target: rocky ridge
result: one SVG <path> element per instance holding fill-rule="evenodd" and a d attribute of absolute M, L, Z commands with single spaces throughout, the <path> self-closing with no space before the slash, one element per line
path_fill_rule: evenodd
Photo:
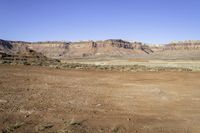
<path fill-rule="evenodd" d="M 41 53 L 36 51 L 29 48 L 26 42 L 14 41 L 8 41 L 0 40 L 0 63 L 7 64 L 17 64 L 34 65 L 47 65 L 51 63 L 59 62 L 59 60 L 52 59 L 48 58 Z"/>
<path fill-rule="evenodd" d="M 96 57 L 115 56 L 130 56 L 136 54 L 149 54 L 153 52 L 149 47 L 149 46 L 143 44 L 139 42 L 131 42 L 125 41 L 118 39 L 119 40 L 109 39 L 111 40 L 99 41 L 91 41 L 71 42 L 48 42 L 36 43 L 38 42 L 32 43 L 28 43 L 26 44 L 30 47 L 29 48 L 42 53 L 46 56 L 50 58 L 55 58 L 59 59 L 68 58 L 79 58 Z"/>
<path fill-rule="evenodd" d="M 164 50 L 200 50 L 200 41 L 180 41 L 176 42 L 173 42 L 169 44 L 167 44 L 164 48 Z"/>
<path fill-rule="evenodd" d="M 140 42 L 130 42 L 119 39 L 108 39 L 110 40 L 96 41 L 91 41 L 69 42 L 56 41 L 36 42 L 13 41 L 0 40 L 0 52 L 13 55 L 19 54 L 17 55 L 24 55 L 29 54 L 31 50 L 44 56 L 50 58 L 58 59 L 81 58 L 85 58 L 106 57 L 140 57 L 144 58 L 149 57 L 147 58 L 165 59 L 163 58 L 170 59 L 182 59 L 187 58 L 196 59 L 200 59 L 200 41 L 185 41 L 173 42 L 168 44 L 162 45 L 146 45 Z"/>

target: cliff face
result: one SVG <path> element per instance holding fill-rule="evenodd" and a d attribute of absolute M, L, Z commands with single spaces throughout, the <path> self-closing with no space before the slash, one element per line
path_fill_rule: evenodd
<path fill-rule="evenodd" d="M 135 54 L 148 54 L 152 52 L 149 48 L 148 46 L 144 45 L 143 44 L 139 42 L 135 42 L 133 43 L 121 40 L 108 40 L 104 41 L 97 41 L 96 44 L 96 55 L 105 55 L 120 56 L 124 56 L 128 55 L 129 56 Z"/>
<path fill-rule="evenodd" d="M 3 40 L 0 40 L 0 52 L 3 53 L 9 53 L 10 52 L 10 48 L 11 50 L 13 46 L 8 42 Z"/>
<path fill-rule="evenodd" d="M 169 44 L 158 46 L 153 46 L 149 47 L 155 52 L 151 55 L 152 58 L 161 59 L 178 59 L 182 60 L 189 59 L 187 60 L 194 59 L 200 59 L 200 41 L 180 41 L 178 42 L 174 42 Z"/>
<path fill-rule="evenodd" d="M 168 44 L 165 46 L 164 50 L 200 50 L 200 41 L 185 41 L 183 42 L 176 42 Z"/>
<path fill-rule="evenodd" d="M 48 57 L 53 58 L 61 58 L 68 50 L 68 48 L 69 44 L 64 42 L 44 42 L 40 43 L 36 42 L 35 43 L 27 44 L 29 48 L 41 53 Z"/>
<path fill-rule="evenodd" d="M 88 57 L 107 56 L 128 56 L 134 54 L 148 54 L 152 52 L 148 46 L 146 45 L 142 45 L 142 43 L 136 43 L 138 42 L 132 43 L 121 40 L 107 40 L 103 41 L 95 41 L 97 42 L 91 41 L 71 42 L 66 43 L 64 42 L 52 42 L 34 43 L 28 44 L 29 48 L 42 53 L 46 56 L 52 58 L 61 58 L 59 59 L 68 58 L 79 58 Z"/>
<path fill-rule="evenodd" d="M 12 41 L 8 41 L 0 40 L 0 62 L 6 63 L 23 64 L 43 64 L 54 60 L 49 59 L 41 53 L 37 52 L 34 50 L 30 49 L 27 43 L 27 42 Z"/>
<path fill-rule="evenodd" d="M 145 57 L 156 59 L 186 59 L 184 58 L 195 59 L 200 58 L 200 41 L 194 41 L 174 42 L 169 44 L 163 45 L 145 45 L 140 42 L 130 42 L 122 40 L 118 40 L 110 39 L 111 40 L 97 41 L 91 41 L 69 42 L 60 42 L 56 41 L 40 42 L 32 42 L 12 41 L 8 41 L 0 40 L 0 52 L 10 54 L 29 55 L 31 50 L 38 54 L 42 54 L 42 55 L 50 58 L 59 59 L 77 58 L 98 57 L 108 57 L 112 56 L 119 57 L 119 56 L 126 57 L 136 57 L 147 58 Z"/>
<path fill-rule="evenodd" d="M 10 41 L 0 40 L 0 51 L 7 54 L 13 54 L 11 55 L 20 54 L 27 54 L 31 51 L 30 50 L 26 44 L 22 42 L 14 42 Z"/>

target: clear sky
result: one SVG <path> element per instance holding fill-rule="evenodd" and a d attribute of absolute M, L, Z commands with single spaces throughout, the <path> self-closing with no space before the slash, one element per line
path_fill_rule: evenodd
<path fill-rule="evenodd" d="M 113 39 L 123 39 L 131 41 L 133 40 L 140 41 L 147 43 L 165 43 L 176 40 L 200 40 L 200 0 L 0 0 L 0 38 L 7 40 L 41 41 L 51 40 L 64 41 L 92 40 Z"/>

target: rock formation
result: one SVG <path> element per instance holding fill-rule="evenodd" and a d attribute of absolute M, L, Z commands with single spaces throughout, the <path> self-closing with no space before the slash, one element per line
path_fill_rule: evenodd
<path fill-rule="evenodd" d="M 106 57 L 135 57 L 140 58 L 163 59 L 200 59 L 200 41 L 192 41 L 174 42 L 169 44 L 163 45 L 146 45 L 140 42 L 130 42 L 119 39 L 109 39 L 111 40 L 97 41 L 91 41 L 69 42 L 50 41 L 44 42 L 34 42 L 12 41 L 8 41 L 0 40 L 0 53 L 4 53 L 14 55 L 22 55 L 29 56 L 33 54 L 41 57 L 45 57 L 57 59 L 81 58 L 85 58 Z"/>
<path fill-rule="evenodd" d="M 36 65 L 41 64 L 48 63 L 52 62 L 52 63 L 56 61 L 57 62 L 59 61 L 57 60 L 53 60 L 48 58 L 41 53 L 37 52 L 34 50 L 30 49 L 26 42 L 14 41 L 8 41 L 0 40 L 0 59 L 1 63 L 24 64 L 29 64 L 31 65 L 38 64 Z"/>
<path fill-rule="evenodd" d="M 152 53 L 152 51 L 147 45 L 143 45 L 143 44 L 139 42 L 135 42 L 133 43 L 121 40 L 116 40 L 110 39 L 112 40 L 98 41 L 90 41 L 70 42 L 52 42 L 34 43 L 30 43 L 28 44 L 29 48 L 42 53 L 46 56 L 52 58 L 56 58 L 60 59 L 67 58 L 77 58 L 90 57 L 109 56 L 129 56 L 135 54 L 148 54 Z"/>
<path fill-rule="evenodd" d="M 164 49 L 165 50 L 200 50 L 200 41 L 181 41 L 177 42 L 173 42 L 169 44 L 166 45 Z"/>
<path fill-rule="evenodd" d="M 198 60 L 200 59 L 200 41 L 177 41 L 179 42 L 174 42 L 167 44 L 159 46 L 153 46 L 149 47 L 155 52 L 151 55 L 151 58 L 156 59 L 175 59 L 184 60 L 188 59 L 189 60 L 193 59 Z"/>

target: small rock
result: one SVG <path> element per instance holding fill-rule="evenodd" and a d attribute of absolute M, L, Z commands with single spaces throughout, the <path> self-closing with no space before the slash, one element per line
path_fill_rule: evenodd
<path fill-rule="evenodd" d="M 0 98 L 0 103 L 7 103 L 9 101 L 1 99 Z"/>
<path fill-rule="evenodd" d="M 55 125 L 51 124 L 45 124 L 43 125 L 39 125 L 36 130 L 39 131 L 45 131 L 43 130 L 51 128 Z"/>
<path fill-rule="evenodd" d="M 102 106 L 101 105 L 101 104 L 97 104 L 96 107 Z"/>
<path fill-rule="evenodd" d="M 31 115 L 28 114 L 24 116 L 26 117 L 25 118 L 29 117 Z"/>

